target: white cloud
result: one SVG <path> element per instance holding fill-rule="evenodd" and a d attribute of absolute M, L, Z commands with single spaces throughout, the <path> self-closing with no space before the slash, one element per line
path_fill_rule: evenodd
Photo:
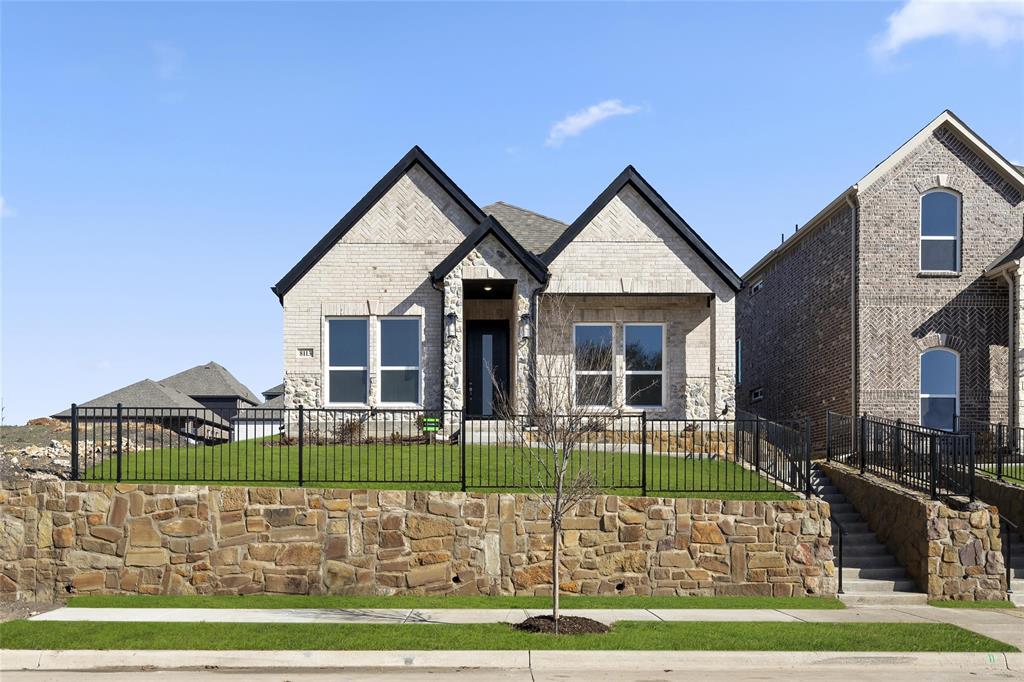
<path fill-rule="evenodd" d="M 907 0 L 906 4 L 888 17 L 888 26 L 886 32 L 877 38 L 871 48 L 873 53 L 880 58 L 892 56 L 911 43 L 930 38 L 947 36 L 956 38 L 964 42 L 980 42 L 992 47 L 998 47 L 1015 40 L 1024 41 L 1024 2 L 993 2 L 985 0 Z"/>
<path fill-rule="evenodd" d="M 15 212 L 13 208 L 6 201 L 1 195 L 0 198 L 0 217 L 5 218 L 12 218 L 15 216 Z"/>
<path fill-rule="evenodd" d="M 181 75 L 184 58 L 184 52 L 174 44 L 164 41 L 157 41 L 150 45 L 155 61 L 155 67 L 158 78 L 166 81 L 178 79 Z"/>
<path fill-rule="evenodd" d="M 615 116 L 630 115 L 641 111 L 642 107 L 634 105 L 623 105 L 622 101 L 618 99 L 606 100 L 569 115 L 552 125 L 545 144 L 552 147 L 559 147 L 567 138 L 577 136 L 602 121 Z"/>

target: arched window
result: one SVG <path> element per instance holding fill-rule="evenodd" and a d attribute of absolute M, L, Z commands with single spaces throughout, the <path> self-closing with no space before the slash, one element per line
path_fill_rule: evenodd
<path fill-rule="evenodd" d="M 921 196 L 920 217 L 920 271 L 925 272 L 960 272 L 960 197 L 955 193 L 944 190 L 933 190 Z"/>
<path fill-rule="evenodd" d="M 935 348 L 926 351 L 920 355 L 920 419 L 923 426 L 947 430 L 953 430 L 955 418 L 959 412 L 959 356 L 954 350 Z"/>

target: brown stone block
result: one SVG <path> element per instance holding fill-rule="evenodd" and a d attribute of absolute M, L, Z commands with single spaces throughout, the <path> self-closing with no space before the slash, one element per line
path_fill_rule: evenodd
<path fill-rule="evenodd" d="M 99 589 L 105 587 L 106 579 L 106 573 L 103 571 L 90 571 L 75 575 L 72 579 L 72 585 L 76 591 L 86 591 Z"/>
<path fill-rule="evenodd" d="M 349 552 L 349 538 L 346 536 L 329 536 L 324 547 L 324 554 L 327 559 L 337 559 L 347 557 Z"/>
<path fill-rule="evenodd" d="M 278 508 L 268 508 L 263 510 L 263 515 L 269 525 L 273 527 L 281 527 L 294 525 L 296 521 L 297 510 L 293 507 L 280 507 Z"/>
<path fill-rule="evenodd" d="M 319 544 L 311 543 L 298 543 L 286 545 L 283 551 L 277 556 L 276 563 L 279 565 L 316 565 L 320 563 L 321 547 Z"/>
<path fill-rule="evenodd" d="M 159 524 L 160 530 L 163 534 L 175 537 L 185 537 L 197 535 L 206 530 L 206 524 L 195 518 L 179 518 Z"/>
<path fill-rule="evenodd" d="M 305 506 L 306 502 L 304 489 L 291 488 L 289 489 L 281 489 L 280 493 L 281 497 L 281 504 L 292 506 Z"/>
<path fill-rule="evenodd" d="M 303 575 L 266 575 L 264 579 L 264 584 L 266 592 L 297 594 L 304 594 L 308 592 L 308 578 Z"/>
<path fill-rule="evenodd" d="M 691 533 L 691 540 L 694 543 L 707 544 L 721 544 L 726 541 L 717 524 L 713 522 L 697 521 L 692 524 Z"/>
<path fill-rule="evenodd" d="M 54 528 L 52 534 L 52 541 L 54 546 L 60 548 L 66 548 L 72 546 L 74 539 L 74 527 L 70 525 Z"/>
<path fill-rule="evenodd" d="M 253 505 L 271 505 L 278 504 L 279 496 L 279 491 L 275 488 L 253 487 L 248 489 L 249 499 L 249 503 Z"/>
<path fill-rule="evenodd" d="M 132 549 L 127 552 L 124 559 L 126 565 L 131 566 L 148 566 L 152 567 L 166 565 L 169 561 L 169 556 L 167 550 L 160 548 L 141 548 L 139 549 Z"/>
<path fill-rule="evenodd" d="M 269 540 L 276 542 L 310 541 L 317 539 L 318 532 L 315 527 L 307 526 L 302 527 L 280 528 L 274 528 L 269 531 Z"/>

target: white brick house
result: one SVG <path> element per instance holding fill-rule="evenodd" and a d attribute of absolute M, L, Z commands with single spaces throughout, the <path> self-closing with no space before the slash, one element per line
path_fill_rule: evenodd
<path fill-rule="evenodd" d="M 531 392 L 526 383 L 536 352 L 536 335 L 544 332 L 544 304 L 557 295 L 572 308 L 574 338 L 565 339 L 565 354 L 572 354 L 576 343 L 597 343 L 611 348 L 613 359 L 599 380 L 607 384 L 609 401 L 660 416 L 698 418 L 733 411 L 735 374 L 734 301 L 741 280 L 631 166 L 625 169 L 571 225 L 502 203 L 481 209 L 417 146 L 400 160 L 274 288 L 284 310 L 285 401 L 287 406 L 377 408 L 465 409 L 470 416 L 492 416 L 499 387 L 505 389 L 519 411 L 528 409 Z M 645 367 L 631 367 L 637 354 L 626 354 L 626 345 L 643 351 Z"/>

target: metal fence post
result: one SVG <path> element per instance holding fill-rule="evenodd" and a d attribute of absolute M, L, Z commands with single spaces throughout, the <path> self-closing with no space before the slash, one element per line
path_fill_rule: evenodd
<path fill-rule="evenodd" d="M 304 466 L 303 462 L 304 456 L 304 407 L 301 403 L 298 407 L 298 485 L 303 487 L 304 477 Z"/>
<path fill-rule="evenodd" d="M 831 411 L 826 411 L 826 462 L 832 462 L 832 415 Z"/>
<path fill-rule="evenodd" d="M 641 445 L 641 488 L 642 496 L 647 496 L 647 414 L 645 409 L 641 414 L 641 428 L 642 432 Z"/>
<path fill-rule="evenodd" d="M 996 450 L 996 466 L 997 480 L 1002 480 L 1003 474 L 1003 453 L 1009 450 L 1008 443 L 1006 437 L 1007 432 L 1002 423 L 999 423 L 997 428 L 998 438 Z"/>
<path fill-rule="evenodd" d="M 761 451 L 760 442 L 761 435 L 760 422 L 760 417 L 755 414 L 755 425 L 753 443 L 754 453 L 753 451 L 754 467 L 755 471 L 760 471 L 760 455 Z"/>
<path fill-rule="evenodd" d="M 903 426 L 902 419 L 898 418 L 896 424 L 894 431 L 892 459 L 890 465 L 894 470 L 898 479 L 902 480 L 903 475 L 902 456 Z"/>
<path fill-rule="evenodd" d="M 811 499 L 812 495 L 811 472 L 811 421 L 810 417 L 805 417 L 805 440 L 804 447 L 805 451 L 804 464 L 805 488 L 805 492 L 807 499 Z"/>
<path fill-rule="evenodd" d="M 860 433 L 858 446 L 860 471 L 861 475 L 865 474 L 866 466 L 866 452 L 865 452 L 867 445 L 867 414 L 865 413 L 859 418 L 860 422 Z"/>
<path fill-rule="evenodd" d="M 467 489 L 466 458 L 466 412 L 464 407 L 460 411 L 460 479 L 461 489 L 464 493 Z"/>
<path fill-rule="evenodd" d="M 71 406 L 71 480 L 79 480 L 79 454 L 78 433 L 79 429 L 78 418 L 78 405 L 73 403 Z"/>
<path fill-rule="evenodd" d="M 969 484 L 969 496 L 972 503 L 975 499 L 975 483 L 976 461 L 976 435 L 972 432 L 969 437 L 969 462 L 968 466 Z"/>
<path fill-rule="evenodd" d="M 938 449 L 936 436 L 932 435 L 930 439 L 931 441 L 929 486 L 930 490 L 930 497 L 934 500 L 938 499 L 937 489 L 938 485 Z"/>
<path fill-rule="evenodd" d="M 116 406 L 116 436 L 117 440 L 116 451 L 116 481 L 121 483 L 122 477 L 122 449 L 123 405 L 119 402 Z"/>

